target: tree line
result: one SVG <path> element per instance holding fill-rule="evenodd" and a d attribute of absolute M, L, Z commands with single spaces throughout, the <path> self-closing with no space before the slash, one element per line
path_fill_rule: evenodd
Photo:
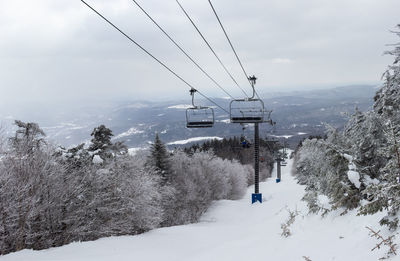
<path fill-rule="evenodd" d="M 223 159 L 231 160 L 235 160 L 239 162 L 243 165 L 254 165 L 254 145 L 243 137 L 235 137 L 225 138 L 221 140 L 216 139 L 207 141 L 201 144 L 195 144 L 185 148 L 184 151 L 189 154 L 196 152 L 213 152 L 217 156 Z M 260 157 L 260 178 L 263 180 L 271 176 L 271 172 L 278 152 L 283 147 L 280 143 L 270 140 L 260 138 L 260 149 L 259 153 Z M 250 176 L 248 180 L 248 184 L 254 184 L 253 176 Z"/>
<path fill-rule="evenodd" d="M 131 156 L 123 142 L 112 143 L 112 131 L 103 125 L 95 128 L 91 134 L 92 139 L 89 145 L 82 144 L 68 149 L 52 145 L 46 138 L 45 134 L 38 124 L 15 121 L 17 128 L 14 136 L 7 139 L 1 135 L 0 142 L 0 255 L 23 249 L 41 249 L 63 245 L 75 241 L 94 240 L 101 237 L 121 235 L 132 235 L 144 232 L 154 228 L 196 222 L 214 200 L 225 199 L 237 199 L 242 197 L 253 176 L 253 168 L 233 158 L 218 156 L 220 150 L 192 150 L 189 154 L 182 150 L 168 151 L 158 135 L 150 149 Z"/>

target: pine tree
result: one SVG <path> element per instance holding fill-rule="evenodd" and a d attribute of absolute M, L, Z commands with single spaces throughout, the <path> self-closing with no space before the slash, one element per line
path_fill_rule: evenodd
<path fill-rule="evenodd" d="M 10 138 L 10 143 L 13 150 L 19 154 L 25 154 L 23 155 L 29 154 L 35 151 L 40 149 L 45 143 L 44 139 L 45 135 L 42 129 L 40 129 L 37 123 L 30 122 L 26 123 L 15 119 L 15 124 L 18 128 L 16 132 L 14 137 Z"/>
<path fill-rule="evenodd" d="M 304 141 L 299 149 L 295 166 L 298 182 L 303 185 L 306 185 L 306 194 L 303 199 L 307 202 L 311 212 L 317 212 L 322 209 L 318 204 L 318 196 L 323 195 L 328 196 L 333 209 L 343 207 L 347 209 L 352 209 L 358 206 L 360 198 L 359 189 L 352 184 L 347 175 L 349 162 L 346 158 L 341 150 L 328 142 L 329 136 L 327 140 L 317 139 L 308 139 Z"/>
<path fill-rule="evenodd" d="M 170 157 L 165 145 L 164 144 L 159 137 L 158 132 L 155 137 L 155 141 L 154 142 L 151 146 L 151 153 L 149 158 L 148 159 L 148 165 L 154 167 L 159 174 L 160 174 L 164 181 L 168 181 L 171 170 L 170 169 Z"/>
<path fill-rule="evenodd" d="M 110 141 L 113 135 L 111 130 L 104 125 L 100 125 L 93 130 L 91 134 L 92 137 L 91 144 L 88 149 L 93 155 L 99 155 L 103 161 L 112 158 L 116 155 L 126 153 L 127 149 L 123 142 L 117 142 L 114 144 Z"/>
<path fill-rule="evenodd" d="M 388 226 L 392 229 L 396 229 L 399 224 L 399 220 L 398 215 L 400 211 L 400 185 L 399 180 L 400 170 L 399 147 L 398 147 L 400 136 L 400 43 L 395 45 L 395 49 L 386 53 L 394 56 L 394 62 L 388 68 L 384 75 L 385 81 L 382 88 L 376 94 L 374 98 L 374 111 L 380 118 L 381 124 L 381 128 L 386 138 L 386 142 L 378 146 L 378 152 L 381 157 L 385 159 L 384 166 L 379 169 L 378 182 L 374 182 L 367 187 L 366 191 L 371 201 L 360 209 L 360 214 L 373 214 L 386 208 L 388 215 L 381 219 L 380 223 Z M 400 37 L 400 31 L 394 33 Z M 400 25 L 397 26 L 400 30 Z"/>
<path fill-rule="evenodd" d="M 361 175 L 367 175 L 367 180 L 377 178 L 379 175 L 379 170 L 386 164 L 387 158 L 380 151 L 380 147 L 387 147 L 387 140 L 382 123 L 381 117 L 373 111 L 366 112 L 364 113 L 357 110 L 351 117 L 349 121 L 346 125 L 343 132 L 343 139 L 344 141 L 342 147 L 346 152 L 347 154 L 351 154 L 357 167 Z"/>
<path fill-rule="evenodd" d="M 105 153 L 112 144 L 111 142 L 111 138 L 113 135 L 111 130 L 104 125 L 100 125 L 93 130 L 91 134 L 92 137 L 91 144 L 88 149 L 89 151 L 104 155 Z"/>
<path fill-rule="evenodd" d="M 379 170 L 377 179 L 380 181 L 370 184 L 366 190 L 366 192 L 372 200 L 360 209 L 360 214 L 373 214 L 384 209 L 387 210 L 388 215 L 381 219 L 380 222 L 383 225 L 388 225 L 390 229 L 397 229 L 399 222 L 398 215 L 400 211 L 400 153 L 399 148 L 400 132 L 398 132 L 400 127 L 399 123 L 393 124 L 390 119 L 389 119 L 385 125 L 381 127 L 385 133 L 386 138 L 386 142 L 379 147 L 378 148 L 378 152 L 381 157 L 385 159 L 385 163 Z M 400 113 L 400 111 L 392 111 L 392 116 Z"/>
<path fill-rule="evenodd" d="M 299 149 L 296 156 L 296 171 L 299 182 L 306 185 L 307 193 L 305 197 L 312 209 L 318 210 L 318 195 L 323 194 L 328 196 L 331 202 L 338 206 L 342 206 L 348 209 L 358 206 L 361 197 L 370 200 L 360 208 L 359 214 L 371 214 L 384 210 L 389 214 L 379 222 L 393 229 L 399 226 L 400 199 L 400 58 L 400 43 L 398 43 L 393 50 L 385 53 L 394 56 L 394 62 L 388 68 L 384 75 L 384 84 L 374 97 L 374 110 L 364 113 L 356 110 L 345 127 L 342 133 L 330 129 L 326 141 L 305 141 Z M 350 177 L 347 168 L 353 168 L 352 172 L 356 169 L 360 177 L 360 185 L 352 184 L 354 176 L 349 184 Z M 395 32 L 400 38 L 400 31 Z"/>

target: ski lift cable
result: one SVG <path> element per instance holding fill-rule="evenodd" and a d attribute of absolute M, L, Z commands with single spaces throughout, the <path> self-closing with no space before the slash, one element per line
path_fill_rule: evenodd
<path fill-rule="evenodd" d="M 136 0 L 132 0 L 147 17 L 164 33 L 169 39 L 192 63 L 196 65 L 196 67 L 204 73 L 210 80 L 226 94 L 232 99 L 234 99 L 231 94 L 226 91 L 221 85 L 204 70 L 188 53 L 171 37 L 155 20 L 150 16 L 148 12 L 144 10 L 144 9 Z"/>
<path fill-rule="evenodd" d="M 218 107 L 222 110 L 229 114 L 229 112 L 214 101 L 205 95 L 195 88 L 189 83 L 179 75 L 170 68 L 164 63 L 157 58 L 147 50 L 134 40 L 128 35 L 110 21 L 90 5 L 83 0 L 80 1 L 83 3 L 99 16 L 128 39 L 143 51 L 156 61 L 175 76 L 184 83 L 191 88 L 195 89 L 200 95 Z"/>
<path fill-rule="evenodd" d="M 229 112 L 214 101 L 202 93 L 197 89 L 196 89 L 199 94 L 204 98 L 208 100 L 208 101 L 212 103 L 216 106 L 218 107 L 225 112 L 229 114 Z"/>
<path fill-rule="evenodd" d="M 244 93 L 246 97 L 249 97 L 245 91 L 243 90 L 235 79 L 223 63 L 222 61 L 211 46 L 199 29 L 186 11 L 178 0 L 176 0 L 177 4 L 179 5 L 181 9 L 194 27 L 201 37 L 211 51 L 219 62 L 225 71 L 230 77 L 238 88 Z"/>
<path fill-rule="evenodd" d="M 229 37 L 214 7 L 211 1 L 212 0 L 208 0 L 209 3 L 212 9 L 214 14 L 220 25 L 231 47 L 232 51 L 233 51 L 240 66 L 247 80 L 252 88 L 254 88 L 249 78 L 249 76 L 244 68 L 244 67 Z M 258 94 L 257 91 L 254 90 L 257 97 L 258 97 L 259 100 L 260 98 Z"/>

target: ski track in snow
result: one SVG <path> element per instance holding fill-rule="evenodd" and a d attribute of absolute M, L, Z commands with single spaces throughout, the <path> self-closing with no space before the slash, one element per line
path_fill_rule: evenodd
<path fill-rule="evenodd" d="M 366 225 L 381 231 L 384 236 L 388 235 L 386 230 L 378 225 L 378 221 L 384 214 L 356 217 L 356 211 L 351 211 L 346 215 L 340 216 L 341 211 L 333 211 L 323 218 L 319 215 L 309 214 L 306 205 L 301 199 L 304 193 L 304 187 L 300 186 L 290 174 L 292 162 L 290 159 L 288 165 L 282 168 L 282 182 L 276 185 L 274 177 L 260 184 L 260 191 L 263 195 L 263 203 L 251 204 L 250 200 L 254 187 L 250 187 L 243 199 L 235 201 L 225 200 L 215 202 L 209 210 L 202 217 L 200 223 L 158 229 L 136 236 L 109 237 L 90 242 L 77 242 L 61 247 L 38 251 L 26 250 L 0 257 L 0 261 L 65 261 L 69 260 L 80 261 L 127 260 L 155 261 L 163 260 L 172 261 L 243 261 L 247 260 L 274 261 L 287 261 L 304 260 L 303 255 L 314 261 L 327 261 L 331 260 L 344 261 L 363 261 L 376 260 L 386 254 L 386 247 L 371 252 L 377 241 L 369 236 Z M 287 238 L 281 236 L 282 231 L 281 226 L 289 217 L 288 208 L 292 211 L 296 210 L 300 213 L 290 228 L 292 235 Z M 395 257 L 390 260 L 400 260 Z M 400 245 L 398 238 L 396 243 Z"/>

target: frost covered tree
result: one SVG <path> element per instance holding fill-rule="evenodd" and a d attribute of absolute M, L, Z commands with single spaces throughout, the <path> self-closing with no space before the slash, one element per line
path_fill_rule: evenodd
<path fill-rule="evenodd" d="M 39 249 L 59 244 L 60 238 L 57 237 L 60 233 L 61 228 L 60 219 L 61 214 L 60 209 L 60 200 L 63 195 L 61 177 L 64 170 L 62 166 L 57 163 L 53 155 L 53 151 L 52 147 L 47 145 L 43 138 L 44 133 L 36 123 L 26 123 L 19 121 L 15 121 L 18 128 L 14 137 L 9 140 L 9 149 L 5 151 L 0 160 L 0 207 L 1 211 L 0 226 L 0 248 L 2 253 L 18 250 L 25 248 L 34 248 Z"/>
<path fill-rule="evenodd" d="M 307 200 L 313 204 L 317 204 L 319 195 L 327 195 L 332 203 L 336 201 L 346 203 L 337 205 L 348 209 L 357 206 L 362 198 L 369 199 L 359 209 L 359 214 L 371 214 L 385 210 L 389 213 L 379 222 L 395 229 L 399 224 L 400 202 L 400 150 L 399 146 L 400 136 L 400 42 L 393 50 L 386 53 L 394 56 L 394 61 L 385 73 L 383 86 L 377 92 L 374 98 L 374 106 L 372 111 L 365 112 L 355 111 L 344 128 L 343 132 L 334 131 L 330 130 L 325 141 L 305 141 L 296 156 L 296 170 L 299 182 L 307 185 L 309 191 L 306 195 Z M 334 194 L 328 193 L 324 189 L 323 183 L 330 184 L 335 187 L 334 179 L 338 185 Z M 337 162 L 331 160 L 340 157 L 346 158 Z M 337 201 L 337 195 L 343 195 L 341 200 Z M 325 166 L 321 168 L 321 161 Z M 337 173 L 331 176 L 332 171 Z M 400 32 L 395 32 L 399 37 Z"/>
<path fill-rule="evenodd" d="M 237 199 L 243 196 L 247 185 L 248 168 L 235 161 L 225 160 L 215 156 L 212 152 L 195 152 L 190 156 L 183 152 L 177 151 L 172 157 L 171 162 L 171 166 L 173 173 L 171 180 L 171 185 L 176 189 L 176 200 L 174 204 L 174 219 L 172 224 L 182 224 L 196 222 L 200 216 L 209 206 L 213 200 L 226 199 Z"/>
<path fill-rule="evenodd" d="M 19 126 L 14 138 L 10 139 L 8 149 L 1 150 L 0 161 L 0 255 L 26 248 L 41 249 L 65 244 L 74 241 L 92 240 L 104 236 L 140 233 L 159 226 L 163 217 L 163 211 L 160 201 L 161 190 L 157 176 L 145 169 L 143 161 L 139 161 L 127 155 L 120 156 L 100 166 L 91 163 L 90 156 L 87 150 L 82 145 L 69 149 L 56 149 L 46 143 L 43 137 L 44 133 L 40 129 L 37 124 L 18 122 Z"/>
<path fill-rule="evenodd" d="M 162 220 L 162 210 L 160 202 L 160 191 L 158 188 L 158 181 L 156 176 L 146 170 L 140 162 L 129 156 L 121 156 L 108 164 L 96 169 L 89 174 L 86 190 L 82 190 L 79 197 L 82 202 L 83 209 L 78 211 L 85 215 L 79 227 L 75 227 L 75 232 L 82 240 L 92 240 L 101 237 L 115 235 L 138 234 L 158 226 Z"/>
<path fill-rule="evenodd" d="M 2 155 L 4 153 L 5 147 L 7 140 L 5 136 L 5 128 L 4 126 L 0 124 L 0 155 Z"/>
<path fill-rule="evenodd" d="M 111 130 L 104 125 L 100 125 L 93 130 L 91 134 L 92 137 L 91 144 L 89 147 L 89 151 L 91 151 L 104 150 L 108 148 L 112 145 L 111 138 L 113 135 Z"/>
<path fill-rule="evenodd" d="M 348 176 L 348 168 L 349 162 L 346 158 L 343 153 L 339 151 L 328 142 L 321 139 L 306 139 L 303 143 L 298 152 L 296 163 L 296 171 L 298 182 L 303 185 L 306 185 L 306 193 L 304 197 L 308 204 L 311 212 L 317 212 L 321 210 L 327 210 L 319 203 L 319 195 L 323 195 L 328 197 L 333 208 L 338 208 L 343 207 L 347 209 L 351 209 L 357 207 L 360 199 L 359 190 L 351 181 Z"/>
<path fill-rule="evenodd" d="M 171 159 L 166 147 L 159 137 L 160 136 L 156 133 L 155 139 L 153 144 L 151 145 L 150 152 L 147 156 L 146 162 L 146 166 L 149 171 L 155 173 L 159 178 L 159 184 L 161 193 L 160 202 L 162 207 L 164 211 L 161 226 L 169 226 L 175 223 L 174 218 L 175 214 L 176 192 L 175 188 L 171 184 L 172 173 L 171 164 Z"/>
<path fill-rule="evenodd" d="M 62 158 L 65 162 L 68 168 L 69 169 L 73 168 L 76 169 L 83 168 L 91 163 L 92 159 L 90 154 L 88 150 L 84 148 L 85 144 L 83 143 L 79 145 L 78 146 L 67 149 L 61 148 L 61 147 L 57 150 L 56 154 Z"/>
<path fill-rule="evenodd" d="M 250 169 L 235 161 L 221 159 L 210 152 L 195 152 L 190 156 L 180 150 L 170 155 L 160 140 L 154 143 L 162 146 L 154 146 L 155 150 L 131 156 L 125 153 L 99 164 L 94 164 L 92 158 L 95 153 L 112 152 L 111 133 L 104 128 L 99 128 L 93 132 L 94 138 L 90 152 L 83 144 L 67 149 L 59 147 L 55 148 L 45 141 L 43 132 L 37 124 L 18 122 L 19 127 L 14 137 L 10 139 L 4 150 L 0 150 L 0 255 L 26 248 L 41 249 L 62 245 L 75 241 L 86 241 L 108 236 L 135 234 L 141 233 L 157 227 L 183 224 L 197 221 L 200 216 L 210 205 L 213 200 L 224 199 L 236 199 L 241 197 L 246 189 Z M 160 152 L 166 157 L 167 161 L 160 160 L 158 166 L 149 167 L 147 163 L 152 156 L 152 151 L 156 157 Z M 167 182 L 160 173 L 161 168 L 168 171 L 168 178 Z"/>
<path fill-rule="evenodd" d="M 326 139 L 309 139 L 304 141 L 296 153 L 295 162 L 295 170 L 299 183 L 306 185 L 307 192 L 304 198 L 308 203 L 311 211 L 317 211 L 321 209 L 318 199 L 320 195 L 324 195 L 328 197 L 333 208 L 342 207 L 346 209 L 352 209 L 358 207 L 362 198 L 367 197 L 372 193 L 365 190 L 375 178 L 379 177 L 380 171 L 386 164 L 386 156 L 381 153 L 381 148 L 385 146 L 387 140 L 380 116 L 373 112 L 369 112 L 363 113 L 356 109 L 355 113 L 351 117 L 341 132 L 327 125 L 327 134 Z"/>
<path fill-rule="evenodd" d="M 125 156 L 118 159 L 111 167 L 113 174 L 118 178 L 116 182 L 117 186 L 115 190 L 119 195 L 115 199 L 119 206 L 119 208 L 113 210 L 115 219 L 120 222 L 123 221 L 124 225 L 117 228 L 124 234 L 141 233 L 157 227 L 163 222 L 163 211 L 161 200 L 164 191 L 159 186 L 159 178 L 145 168 L 144 162 L 140 162 L 129 156 Z M 117 227 L 118 223 L 113 226 Z"/>
<path fill-rule="evenodd" d="M 100 125 L 93 130 L 91 134 L 92 138 L 91 143 L 88 150 L 92 155 L 99 156 L 102 161 L 113 158 L 117 155 L 123 154 L 127 152 L 127 149 L 123 142 L 117 142 L 113 144 L 111 140 L 113 135 L 111 130 L 104 125 Z"/>
<path fill-rule="evenodd" d="M 400 43 L 398 43 L 393 50 L 385 53 L 394 56 L 394 62 L 388 68 L 384 75 L 384 83 L 382 87 L 376 94 L 374 98 L 374 112 L 381 118 L 382 124 L 382 128 L 385 133 L 387 142 L 379 148 L 382 156 L 386 158 L 385 165 L 379 171 L 378 181 L 370 185 L 367 190 L 371 195 L 372 201 L 361 209 L 361 214 L 366 214 L 375 213 L 384 209 L 388 210 L 388 215 L 381 220 L 381 224 L 387 225 L 393 229 L 397 228 L 399 224 L 400 200 L 400 153 L 399 149 L 400 133 Z M 400 37 L 400 31 L 396 31 L 395 34 Z M 398 30 L 400 30 L 400 25 L 398 25 Z"/>
<path fill-rule="evenodd" d="M 344 143 L 342 146 L 345 151 L 353 157 L 354 162 L 357 166 L 357 168 L 362 175 L 367 175 L 367 184 L 369 179 L 373 179 L 379 177 L 379 170 L 385 165 L 386 157 L 380 153 L 380 148 L 385 147 L 387 143 L 387 139 L 381 117 L 372 111 L 366 112 L 364 113 L 357 110 L 355 112 L 350 118 L 344 129 L 343 134 Z"/>
<path fill-rule="evenodd" d="M 18 120 L 14 121 L 18 129 L 16 131 L 14 137 L 10 138 L 10 144 L 13 149 L 16 153 L 24 154 L 28 154 L 40 149 L 41 146 L 45 144 L 44 138 L 45 134 L 42 129 L 39 128 L 38 124 L 31 122 L 26 123 Z"/>

